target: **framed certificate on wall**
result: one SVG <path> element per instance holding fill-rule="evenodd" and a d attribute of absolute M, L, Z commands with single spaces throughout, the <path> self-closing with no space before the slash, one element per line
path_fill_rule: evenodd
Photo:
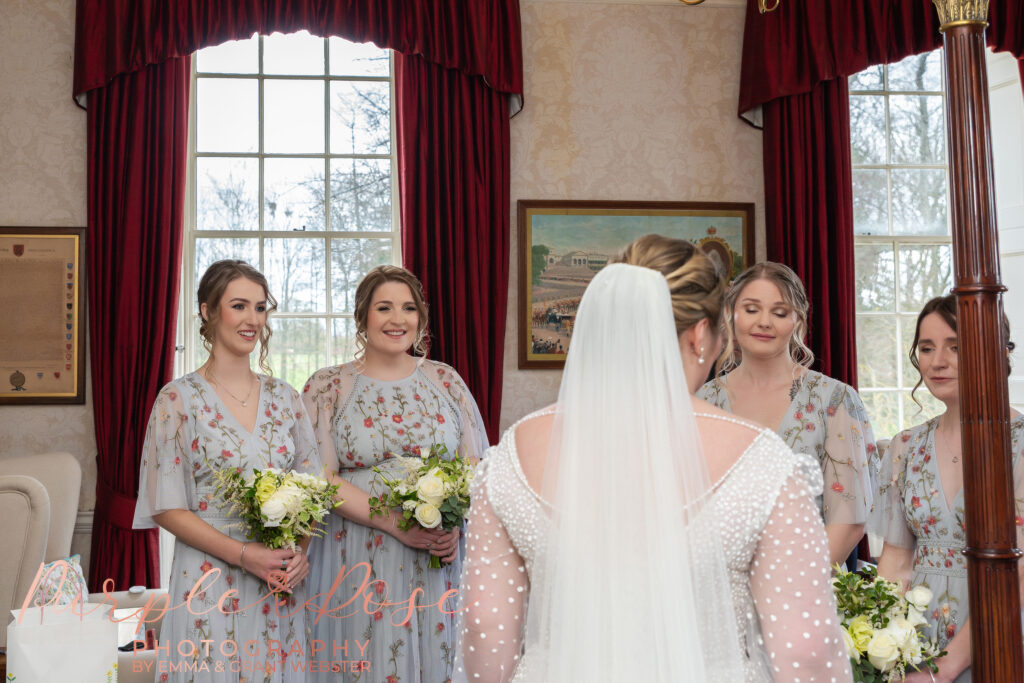
<path fill-rule="evenodd" d="M 85 273 L 84 228 L 52 228 L 0 227 L 0 307 L 4 320 L 0 327 L 0 404 L 81 404 L 85 402 L 85 314 L 84 297 Z"/>

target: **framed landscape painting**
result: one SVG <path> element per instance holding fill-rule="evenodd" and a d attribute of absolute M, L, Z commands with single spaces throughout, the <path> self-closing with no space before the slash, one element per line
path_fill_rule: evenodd
<path fill-rule="evenodd" d="M 638 237 L 651 233 L 689 240 L 716 258 L 728 269 L 730 280 L 753 262 L 754 203 L 700 202 L 654 202 L 522 200 L 517 202 L 519 259 L 519 368 L 562 368 L 571 340 L 576 311 L 587 284 L 623 247 Z"/>

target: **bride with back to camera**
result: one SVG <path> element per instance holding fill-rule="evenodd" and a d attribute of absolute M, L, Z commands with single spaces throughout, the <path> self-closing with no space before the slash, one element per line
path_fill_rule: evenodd
<path fill-rule="evenodd" d="M 526 417 L 508 429 L 477 470 L 467 531 L 467 557 L 463 570 L 458 676 L 470 681 L 848 681 L 852 678 L 831 592 L 826 536 L 814 501 L 823 486 L 820 468 L 809 456 L 794 454 L 777 435 L 692 397 L 716 356 L 725 280 L 712 261 L 689 242 L 649 234 L 629 244 L 617 261 L 597 274 L 582 297 L 557 403 Z"/>

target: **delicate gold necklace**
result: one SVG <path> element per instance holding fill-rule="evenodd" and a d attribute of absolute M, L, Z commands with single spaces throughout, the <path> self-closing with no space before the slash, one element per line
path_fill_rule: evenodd
<path fill-rule="evenodd" d="M 240 403 L 243 407 L 247 407 L 247 403 L 252 394 L 253 386 L 252 382 L 249 383 L 249 390 L 244 399 L 240 399 L 231 392 L 224 384 L 218 381 L 211 368 L 208 367 L 206 371 L 210 378 L 215 383 L 227 392 L 231 398 Z M 253 374 L 251 370 L 250 370 L 251 377 Z"/>

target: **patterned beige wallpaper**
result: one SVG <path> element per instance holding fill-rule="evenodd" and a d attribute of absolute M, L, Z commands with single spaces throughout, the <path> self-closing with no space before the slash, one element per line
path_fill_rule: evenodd
<path fill-rule="evenodd" d="M 74 35 L 75 0 L 2 0 L 0 27 L 0 209 L 0 225 L 35 226 L 84 226 L 86 222 L 86 113 L 73 103 L 71 93 Z M 83 465 L 83 482 L 79 508 L 90 511 L 94 506 L 96 448 L 91 404 L 75 406 L 0 406 L 0 458 L 57 450 L 70 451 Z M 87 401 L 91 399 L 91 388 L 87 385 Z"/>
<path fill-rule="evenodd" d="M 522 416 L 557 399 L 559 371 L 517 369 L 517 261 L 515 200 L 522 199 L 696 200 L 755 201 L 759 249 L 763 250 L 763 185 L 761 134 L 736 117 L 744 10 L 739 6 L 698 6 L 522 0 L 522 14 L 525 69 L 525 109 L 511 121 L 512 256 L 501 421 L 503 429 Z"/>

